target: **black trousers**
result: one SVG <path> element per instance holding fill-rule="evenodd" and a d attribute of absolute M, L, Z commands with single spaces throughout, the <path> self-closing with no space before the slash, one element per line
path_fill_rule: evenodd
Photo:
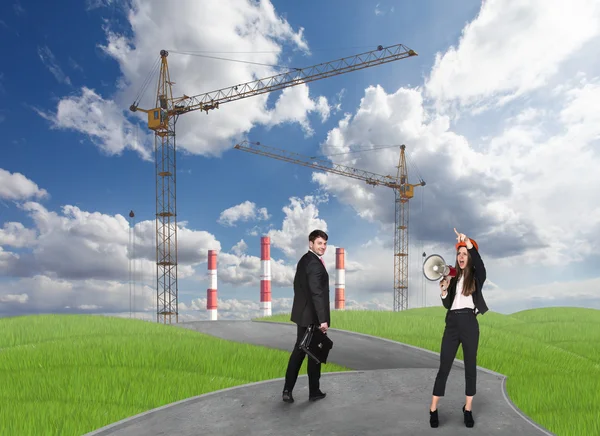
<path fill-rule="evenodd" d="M 473 311 L 463 309 L 458 311 L 449 311 L 446 315 L 446 324 L 441 344 L 440 361 L 440 366 L 435 381 L 433 391 L 433 396 L 444 396 L 446 384 L 452 365 L 457 353 L 459 344 L 462 344 L 464 358 L 465 378 L 465 392 L 466 396 L 474 396 L 476 392 L 476 376 L 477 356 L 479 337 L 479 324 Z"/>
<path fill-rule="evenodd" d="M 307 327 L 297 326 L 297 336 L 293 351 L 291 353 L 286 372 L 284 390 L 292 391 L 296 383 L 301 366 L 306 355 L 307 354 L 298 347 L 306 331 Z M 317 364 L 314 360 L 308 357 L 307 369 L 307 373 L 309 381 L 309 396 L 319 392 L 319 387 L 321 372 L 321 364 Z"/>

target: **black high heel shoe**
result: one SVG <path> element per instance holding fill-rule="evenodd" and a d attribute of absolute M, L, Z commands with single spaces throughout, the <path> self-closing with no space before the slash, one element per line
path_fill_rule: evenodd
<path fill-rule="evenodd" d="M 438 412 L 437 408 L 436 410 L 432 412 L 430 409 L 430 426 L 433 428 L 437 428 L 439 424 Z"/>
<path fill-rule="evenodd" d="M 472 411 L 469 411 L 465 410 L 465 406 L 464 405 L 462 409 L 464 416 L 464 422 L 466 427 L 471 428 L 474 426 L 474 420 L 472 415 Z"/>

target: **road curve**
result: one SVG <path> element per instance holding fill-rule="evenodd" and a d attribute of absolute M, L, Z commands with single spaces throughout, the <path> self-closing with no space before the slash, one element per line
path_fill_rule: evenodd
<path fill-rule="evenodd" d="M 329 334 L 334 343 L 330 361 L 355 370 L 347 373 L 322 373 L 321 386 L 328 396 L 319 402 L 309 404 L 306 376 L 300 376 L 294 392 L 296 403 L 288 404 L 281 402 L 282 379 L 264 381 L 218 391 L 187 399 L 131 417 L 89 433 L 85 436 L 138 436 L 167 435 L 172 436 L 223 435 L 292 435 L 296 436 L 323 435 L 459 435 L 468 430 L 470 434 L 494 436 L 498 435 L 525 436 L 552 435 L 519 412 L 505 394 L 505 376 L 478 367 L 478 389 L 474 404 L 475 427 L 467 430 L 462 421 L 462 406 L 464 402 L 464 372 L 461 360 L 455 362 L 447 384 L 446 396 L 439 403 L 440 425 L 436 430 L 429 427 L 428 408 L 440 354 L 385 339 L 331 328 Z M 290 351 L 295 339 L 295 325 L 253 321 L 195 321 L 176 325 L 225 339 Z"/>

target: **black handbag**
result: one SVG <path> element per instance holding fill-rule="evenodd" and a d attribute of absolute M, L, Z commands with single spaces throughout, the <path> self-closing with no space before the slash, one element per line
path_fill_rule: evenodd
<path fill-rule="evenodd" d="M 298 347 L 317 363 L 327 363 L 329 352 L 333 347 L 333 341 L 315 325 L 309 325 Z"/>

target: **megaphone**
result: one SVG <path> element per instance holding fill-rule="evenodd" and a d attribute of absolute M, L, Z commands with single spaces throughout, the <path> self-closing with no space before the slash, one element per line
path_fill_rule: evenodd
<path fill-rule="evenodd" d="M 456 269 L 451 266 L 446 264 L 445 260 L 439 255 L 433 254 L 426 258 L 423 265 L 423 271 L 425 278 L 431 281 L 436 281 L 444 277 L 448 276 L 452 277 L 456 276 Z"/>

